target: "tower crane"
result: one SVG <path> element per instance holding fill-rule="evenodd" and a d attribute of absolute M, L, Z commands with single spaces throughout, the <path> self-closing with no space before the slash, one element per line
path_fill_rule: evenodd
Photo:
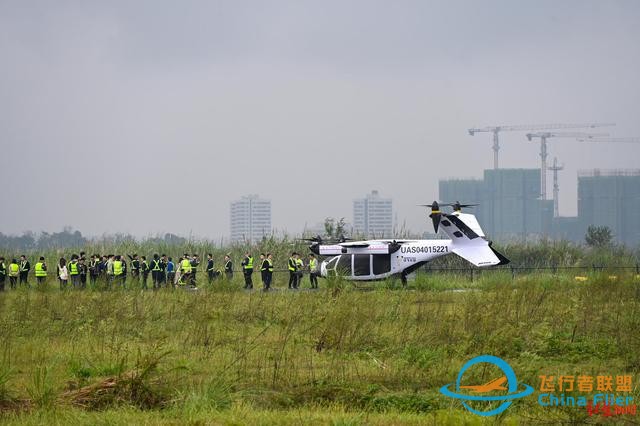
<path fill-rule="evenodd" d="M 537 124 L 492 126 L 490 126 L 479 128 L 472 128 L 468 129 L 469 135 L 474 136 L 475 133 L 485 132 L 489 132 L 493 133 L 493 144 L 492 148 L 494 152 L 494 170 L 499 168 L 498 156 L 500 147 L 499 142 L 499 133 L 502 131 L 528 131 L 549 130 L 560 129 L 583 128 L 591 128 L 616 125 L 613 123 L 590 123 L 574 124 L 552 123 L 550 124 Z"/>
<path fill-rule="evenodd" d="M 608 133 L 598 133 L 590 134 L 582 132 L 540 132 L 536 133 L 529 133 L 525 135 L 530 142 L 535 138 L 540 138 L 540 151 L 541 165 L 540 169 L 541 197 L 542 200 L 546 200 L 546 182 L 547 160 L 548 153 L 547 148 L 547 139 L 552 138 L 582 138 L 585 140 L 590 140 L 595 137 L 600 136 L 608 136 Z"/>
<path fill-rule="evenodd" d="M 578 138 L 578 141 L 583 142 L 597 142 L 620 143 L 640 143 L 640 137 L 615 137 L 611 138 Z"/>
<path fill-rule="evenodd" d="M 557 165 L 557 157 L 554 156 L 553 165 L 549 167 L 549 170 L 553 171 L 553 187 L 554 217 L 559 217 L 559 193 L 558 176 L 558 172 L 564 169 L 564 165 Z"/>

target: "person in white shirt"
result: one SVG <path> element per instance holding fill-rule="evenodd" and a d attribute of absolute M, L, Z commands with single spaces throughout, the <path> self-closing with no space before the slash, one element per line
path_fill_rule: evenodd
<path fill-rule="evenodd" d="M 63 258 L 61 258 L 57 267 L 57 271 L 60 283 L 60 290 L 64 290 L 66 288 L 69 277 L 69 276 L 66 264 L 66 260 Z"/>

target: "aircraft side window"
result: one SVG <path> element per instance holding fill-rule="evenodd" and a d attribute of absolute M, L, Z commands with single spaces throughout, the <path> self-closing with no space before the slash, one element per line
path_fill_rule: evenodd
<path fill-rule="evenodd" d="M 373 274 L 376 275 L 390 272 L 391 268 L 391 255 L 387 254 L 375 254 L 377 255 L 372 255 L 373 259 Z"/>
<path fill-rule="evenodd" d="M 354 275 L 359 276 L 366 276 L 370 275 L 370 254 L 354 254 Z"/>

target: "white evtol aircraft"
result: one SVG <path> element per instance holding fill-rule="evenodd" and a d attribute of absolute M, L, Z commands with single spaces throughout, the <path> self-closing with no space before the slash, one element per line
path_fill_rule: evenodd
<path fill-rule="evenodd" d="M 312 252 L 320 256 L 331 256 L 321 263 L 320 272 L 323 277 L 327 277 L 339 275 L 349 280 L 364 281 L 380 280 L 395 275 L 400 277 L 405 284 L 407 275 L 435 258 L 454 253 L 476 266 L 483 267 L 510 263 L 508 259 L 491 247 L 491 242 L 487 239 L 474 215 L 462 212 L 462 208 L 472 206 L 458 203 L 441 205 L 453 207 L 453 213 L 444 213 L 440 211 L 440 205 L 435 201 L 430 205 L 423 205 L 431 208 L 430 218 L 432 219 L 435 232 L 441 227 L 450 239 L 430 240 L 374 240 L 342 242 L 335 244 L 324 244 L 320 236 L 309 239 L 312 243 L 309 247 Z"/>

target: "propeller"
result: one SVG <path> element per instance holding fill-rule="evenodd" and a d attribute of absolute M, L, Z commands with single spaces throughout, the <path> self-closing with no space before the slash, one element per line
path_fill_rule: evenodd
<path fill-rule="evenodd" d="M 304 241 L 314 243 L 322 244 L 323 242 L 323 240 L 321 236 L 319 235 L 314 236 L 309 238 L 300 238 L 296 239 L 299 241 Z"/>
<path fill-rule="evenodd" d="M 442 215 L 439 207 L 443 206 L 453 207 L 454 212 L 458 213 L 462 211 L 462 208 L 466 208 L 476 206 L 479 204 L 463 204 L 458 201 L 454 203 L 445 203 L 439 204 L 436 200 L 431 204 L 423 204 L 418 206 L 431 207 L 431 212 L 429 216 L 432 220 L 434 229 L 437 234 Z"/>
<path fill-rule="evenodd" d="M 454 202 L 456 203 L 450 204 L 444 204 L 453 207 L 454 212 L 461 212 L 462 208 L 467 208 L 476 206 L 479 204 L 462 204 L 458 201 Z"/>
<path fill-rule="evenodd" d="M 441 214 L 440 207 L 437 201 L 433 201 L 433 203 L 429 205 L 430 204 L 426 204 L 418 205 L 424 207 L 429 207 L 431 208 L 431 212 L 429 216 L 432 220 L 435 232 L 437 233 L 441 218 Z"/>

